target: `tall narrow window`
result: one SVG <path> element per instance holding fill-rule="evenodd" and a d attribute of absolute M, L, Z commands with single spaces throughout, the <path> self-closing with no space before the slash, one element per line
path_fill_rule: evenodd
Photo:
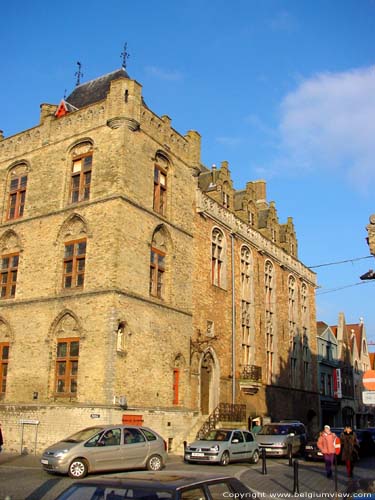
<path fill-rule="evenodd" d="M 6 391 L 7 374 L 8 370 L 9 348 L 9 343 L 0 343 L 0 394 L 4 394 Z"/>
<path fill-rule="evenodd" d="M 150 261 L 150 272 L 149 291 L 151 295 L 160 299 L 166 299 L 166 283 L 165 279 L 167 272 L 167 245 L 168 241 L 167 232 L 163 226 L 159 226 L 154 232 L 151 244 Z"/>
<path fill-rule="evenodd" d="M 8 206 L 7 217 L 8 220 L 19 218 L 23 216 L 25 204 L 27 181 L 27 174 L 26 174 L 11 178 L 10 185 Z"/>
<path fill-rule="evenodd" d="M 11 298 L 15 298 L 17 276 L 18 270 L 19 256 L 18 252 L 13 254 L 3 255 L 1 258 L 1 299 Z"/>
<path fill-rule="evenodd" d="M 292 348 L 290 355 L 290 378 L 291 386 L 293 387 L 297 387 L 298 383 L 298 374 L 299 352 L 299 348 L 296 337 L 295 339 L 294 337 Z"/>
<path fill-rule="evenodd" d="M 272 264 L 270 261 L 266 261 L 265 266 L 265 318 L 266 322 L 265 326 L 266 340 L 266 359 L 267 381 L 268 383 L 272 383 L 273 376 L 274 354 L 274 317 L 275 313 L 274 306 L 274 269 Z"/>
<path fill-rule="evenodd" d="M 56 365 L 55 388 L 55 393 L 62 395 L 75 395 L 77 391 L 78 359 L 79 359 L 79 339 L 75 338 L 70 338 L 68 339 L 59 339 L 57 344 Z"/>
<path fill-rule="evenodd" d="M 296 307 L 296 301 L 297 297 L 296 286 L 296 281 L 293 276 L 289 276 L 288 283 L 288 313 L 289 335 L 289 341 L 292 343 L 296 332 L 296 314 L 297 316 Z"/>
<path fill-rule="evenodd" d="M 92 168 L 92 152 L 73 158 L 72 163 L 71 184 L 70 199 L 71 203 L 75 203 L 90 199 L 89 198 L 90 196 L 91 176 Z"/>
<path fill-rule="evenodd" d="M 65 243 L 64 264 L 63 284 L 63 288 L 71 289 L 72 288 L 83 288 L 84 283 L 86 252 L 86 239 L 82 239 Z"/>
<path fill-rule="evenodd" d="M 219 229 L 215 228 L 212 233 L 212 284 L 213 284 L 219 287 L 224 287 L 224 235 Z"/>
<path fill-rule="evenodd" d="M 180 370 L 177 368 L 176 367 L 173 371 L 173 403 L 174 405 L 178 405 L 179 403 L 179 380 Z"/>
<path fill-rule="evenodd" d="M 154 170 L 154 186 L 153 209 L 162 215 L 165 215 L 166 206 L 167 184 L 167 175 L 166 171 L 157 165 L 155 165 Z"/>
<path fill-rule="evenodd" d="M 251 364 L 251 351 L 252 347 L 251 342 L 251 328 L 252 324 L 251 319 L 251 308 L 252 286 L 252 265 L 251 252 L 249 248 L 245 246 L 241 248 L 241 313 L 242 335 L 242 361 L 244 366 Z"/>
<path fill-rule="evenodd" d="M 159 298 L 163 298 L 164 286 L 165 260 L 166 254 L 157 248 L 151 247 L 150 272 L 150 294 Z"/>

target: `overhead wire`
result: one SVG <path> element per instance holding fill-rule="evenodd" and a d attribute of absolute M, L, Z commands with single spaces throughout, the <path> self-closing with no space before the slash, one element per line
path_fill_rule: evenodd
<path fill-rule="evenodd" d="M 368 256 L 362 257 L 345 260 L 322 264 L 311 266 L 306 266 L 309 267 L 311 269 L 328 266 L 342 264 L 350 262 L 352 263 L 356 261 L 362 260 L 370 258 L 374 258 L 373 254 Z"/>

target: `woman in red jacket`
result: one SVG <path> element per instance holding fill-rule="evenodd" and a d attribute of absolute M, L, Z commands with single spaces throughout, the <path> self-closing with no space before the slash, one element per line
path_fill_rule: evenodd
<path fill-rule="evenodd" d="M 329 425 L 325 425 L 324 429 L 319 438 L 317 442 L 317 446 L 322 453 L 325 462 L 326 474 L 328 478 L 332 477 L 332 467 L 334 459 L 335 454 L 335 450 L 334 443 L 337 436 L 331 432 Z"/>

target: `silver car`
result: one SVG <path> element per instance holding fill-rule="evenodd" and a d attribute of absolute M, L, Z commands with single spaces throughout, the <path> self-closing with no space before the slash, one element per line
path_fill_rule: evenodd
<path fill-rule="evenodd" d="M 137 468 L 145 468 L 156 471 L 163 468 L 167 457 L 167 446 L 165 440 L 154 431 L 146 427 L 118 425 L 110 425 L 108 426 L 98 426 L 86 428 L 51 446 L 44 451 L 41 460 L 42 468 L 47 471 L 67 474 L 71 477 L 76 479 L 84 477 L 88 472 Z"/>
<path fill-rule="evenodd" d="M 185 449 L 184 458 L 186 462 L 219 463 L 224 466 L 235 461 L 249 461 L 253 463 L 257 463 L 259 459 L 259 447 L 252 433 L 241 429 L 217 429 L 209 432 L 201 439 L 188 444 Z"/>
<path fill-rule="evenodd" d="M 256 439 L 261 450 L 265 450 L 267 456 L 286 456 L 290 453 L 293 455 L 304 452 L 304 448 L 307 438 L 306 429 L 303 423 L 297 422 L 292 422 L 288 423 L 284 422 L 273 423 L 265 424 L 257 434 Z"/>

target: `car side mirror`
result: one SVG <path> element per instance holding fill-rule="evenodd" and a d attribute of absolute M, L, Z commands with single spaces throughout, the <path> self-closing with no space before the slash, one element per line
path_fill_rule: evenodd
<path fill-rule="evenodd" d="M 232 443 L 239 443 L 239 439 L 232 439 Z"/>

